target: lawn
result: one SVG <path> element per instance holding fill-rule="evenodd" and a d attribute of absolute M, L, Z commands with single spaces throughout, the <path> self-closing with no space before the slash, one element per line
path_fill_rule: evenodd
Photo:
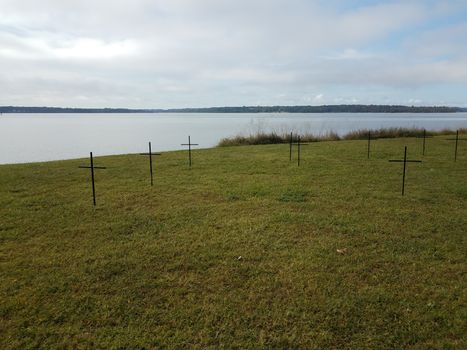
<path fill-rule="evenodd" d="M 366 159 L 366 141 L 317 142 L 302 147 L 300 168 L 295 161 L 289 162 L 289 145 L 223 147 L 193 151 L 193 169 L 188 168 L 187 151 L 169 152 L 154 158 L 155 186 L 150 186 L 147 156 L 131 155 L 95 157 L 95 164 L 108 168 L 96 171 L 97 206 L 93 208 L 89 170 L 77 168 L 88 163 L 88 159 L 0 166 L 0 349 L 53 349 L 57 348 L 96 349 L 224 348 L 345 349 L 467 349 L 467 244 L 467 144 L 460 144 L 458 158 L 454 163 L 454 143 L 440 136 L 427 140 L 427 153 L 422 158 L 420 138 L 380 139 L 372 142 L 372 159 Z M 405 196 L 401 196 L 402 163 L 388 163 L 388 159 L 402 158 L 405 144 L 410 158 L 424 161 L 408 165 Z"/>

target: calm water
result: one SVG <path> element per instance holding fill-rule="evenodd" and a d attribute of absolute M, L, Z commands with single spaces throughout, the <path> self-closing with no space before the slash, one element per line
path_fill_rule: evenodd
<path fill-rule="evenodd" d="M 92 150 L 95 156 L 128 153 L 137 153 L 147 150 L 147 142 L 152 141 L 153 151 L 163 151 L 181 149 L 180 144 L 187 142 L 187 136 L 191 134 L 192 142 L 197 143 L 203 148 L 215 146 L 222 137 L 266 131 L 288 132 L 292 131 L 311 132 L 317 134 L 333 131 L 342 134 L 355 129 L 389 127 L 422 127 L 428 129 L 434 129 L 467 127 L 467 113 L 441 114 L 298 114 L 280 113 L 280 114 L 62 114 L 4 114 L 0 116 L 0 164 L 42 161 L 87 157 Z"/>

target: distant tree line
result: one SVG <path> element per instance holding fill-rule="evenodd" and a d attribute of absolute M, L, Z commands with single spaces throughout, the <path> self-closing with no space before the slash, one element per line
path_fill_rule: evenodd
<path fill-rule="evenodd" d="M 9 106 L 0 106 L 0 113 L 282 113 L 380 113 L 444 113 L 467 112 L 467 108 L 439 106 L 414 106 L 392 105 L 323 105 L 321 106 L 251 106 L 229 107 L 189 108 L 167 109 L 138 109 L 116 108 L 72 108 L 50 107 L 31 107 Z"/>
<path fill-rule="evenodd" d="M 458 112 L 462 110 L 456 107 L 436 106 L 413 106 L 391 105 L 324 105 L 320 106 L 253 106 L 231 107 L 190 108 L 168 110 L 165 112 L 187 112 L 210 113 L 279 113 L 283 112 L 292 113 L 443 113 Z"/>
<path fill-rule="evenodd" d="M 10 106 L 0 106 L 0 113 L 144 113 L 153 112 L 156 110 L 137 109 L 115 108 L 72 108 L 64 107 L 66 108 L 58 107 L 32 107 Z"/>

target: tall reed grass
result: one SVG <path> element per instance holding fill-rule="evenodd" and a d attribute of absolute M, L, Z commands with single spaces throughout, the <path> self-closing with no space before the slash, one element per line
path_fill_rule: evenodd
<path fill-rule="evenodd" d="M 424 129 L 420 128 L 401 128 L 382 128 L 373 130 L 365 129 L 356 130 L 340 135 L 335 132 L 331 131 L 323 134 L 315 135 L 309 132 L 300 134 L 301 141 L 306 142 L 335 141 L 344 140 L 358 140 L 367 139 L 370 131 L 372 138 L 387 138 L 410 137 L 419 137 L 423 135 Z M 221 147 L 230 146 L 273 144 L 289 143 L 290 139 L 290 133 L 267 132 L 259 131 L 249 135 L 239 135 L 221 139 L 218 145 Z M 456 130 L 446 129 L 434 131 L 432 130 L 426 130 L 426 135 L 432 136 L 441 135 L 451 135 L 456 133 Z M 467 128 L 461 128 L 458 132 L 463 133 L 467 132 Z M 294 132 L 293 140 L 297 141 L 297 134 Z"/>

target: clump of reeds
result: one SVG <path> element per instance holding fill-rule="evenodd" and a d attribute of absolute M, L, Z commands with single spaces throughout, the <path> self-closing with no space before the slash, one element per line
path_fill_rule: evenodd
<path fill-rule="evenodd" d="M 355 130 L 343 135 L 340 135 L 332 131 L 322 134 L 315 135 L 311 133 L 300 134 L 301 142 L 307 142 L 333 141 L 346 140 L 360 140 L 368 138 L 368 133 L 371 132 L 371 137 L 376 138 L 418 137 L 423 135 L 424 129 L 420 128 L 394 128 L 382 128 L 373 130 L 365 129 Z M 277 144 L 286 143 L 290 142 L 290 134 L 286 133 L 266 132 L 259 131 L 259 132 L 247 136 L 241 135 L 221 139 L 218 146 L 233 146 L 248 145 Z M 456 130 L 446 129 L 436 131 L 426 131 L 426 135 L 430 136 L 455 134 Z M 459 133 L 465 133 L 467 129 L 463 128 L 459 129 Z M 297 137 L 295 132 L 292 140 L 296 143 Z"/>

